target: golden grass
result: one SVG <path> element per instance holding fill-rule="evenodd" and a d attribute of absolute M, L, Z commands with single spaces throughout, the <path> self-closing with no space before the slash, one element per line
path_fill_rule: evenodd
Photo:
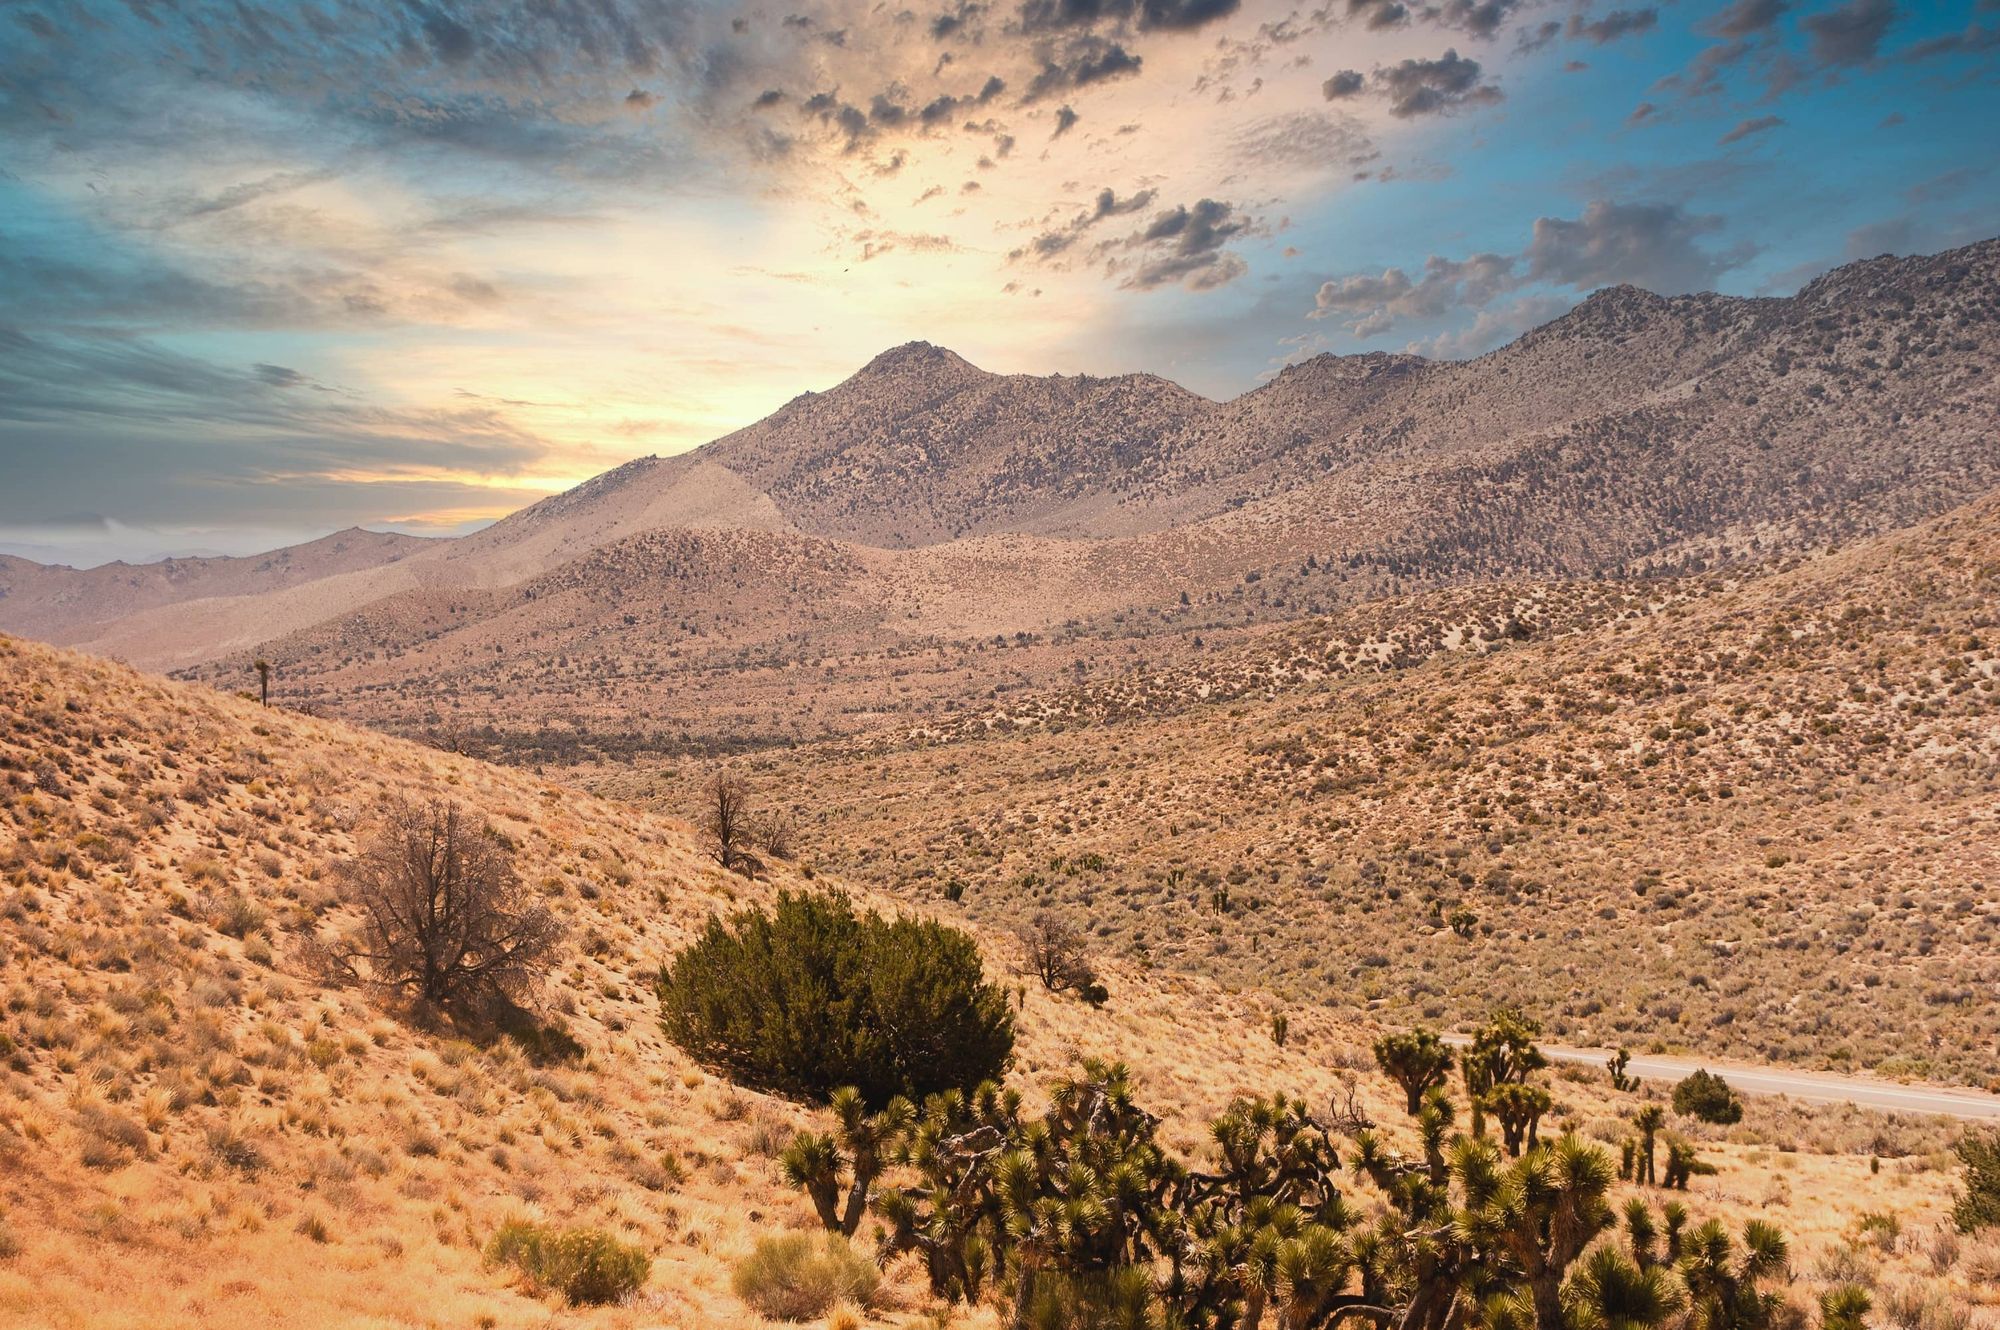
<path fill-rule="evenodd" d="M 0 1223 L 0 1323 L 35 1327 L 377 1325 L 758 1325 L 731 1288 L 732 1270 L 763 1235 L 812 1227 L 809 1205 L 779 1181 L 771 1152 L 807 1111 L 715 1080 L 666 1043 L 655 1025 L 651 973 L 710 911 L 800 880 L 787 866 L 757 884 L 719 871 L 680 824 L 536 778 L 0 638 L 0 1027 L 14 1047 L 0 1062 Z M 537 1067 L 507 1043 L 485 1048 L 411 1026 L 357 993 L 321 987 L 298 962 L 301 933 L 339 912 L 324 869 L 353 845 L 384 797 L 440 789 L 474 808 L 515 845 L 520 868 L 572 925 L 548 992 L 550 1008 L 587 1050 L 580 1066 Z M 1205 1120 L 1237 1094 L 1283 1088 L 1322 1103 L 1346 1091 L 1395 1131 L 1400 1114 L 1363 1053 L 1377 1026 L 1353 1013 L 1289 1000 L 1286 1046 L 1269 1039 L 1272 996 L 1113 958 L 1104 968 L 1114 999 L 1102 1012 L 1020 985 L 1019 1081 L 1032 1092 L 1087 1052 L 1126 1059 L 1177 1150 L 1202 1152 Z M 1769 1215 L 1796 1235 L 1802 1260 L 1851 1236 L 1868 1211 L 1895 1211 L 1910 1234 L 1937 1226 L 1951 1191 L 1940 1132 L 1858 1114 L 1810 1114 L 1752 1101 L 1747 1121 L 1705 1147 L 1722 1171 L 1695 1186 L 1702 1212 Z M 626 1306 L 562 1311 L 481 1262 L 481 1246 L 512 1217 L 604 1228 L 653 1256 L 650 1283 Z M 909 1324 L 935 1311 L 910 1273 L 893 1267 L 873 1307 L 832 1309 L 840 1324 Z M 1555 1082 L 1560 1122 L 1608 1135 L 1621 1103 L 1596 1076 Z M 1964 1256 L 1940 1275 L 1919 1246 L 1869 1253 L 1881 1278 L 1939 1279 L 1962 1295 Z M 1012 969 L 1011 938 L 984 938 L 990 965 Z M 991 1308 L 956 1323 L 991 1324 Z"/>

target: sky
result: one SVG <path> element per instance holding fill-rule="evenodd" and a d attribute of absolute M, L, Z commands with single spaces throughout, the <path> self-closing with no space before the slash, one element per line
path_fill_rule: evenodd
<path fill-rule="evenodd" d="M 680 453 L 840 380 L 891 345 L 928 339 L 996 373 L 1157 373 L 1217 399 L 1242 393 L 1304 356 L 1386 349 L 1463 359 L 1491 350 L 1606 284 L 1783 296 L 1833 265 L 1882 253 L 1928 253 L 2000 233 L 2000 0 L 1679 0 L 1329 0 L 1320 8 L 1247 0 L 806 0 L 734 5 L 686 0 L 231 0 L 0 0 L 0 552 L 75 564 L 262 550 L 355 524 L 438 536 L 468 530 L 638 455 Z"/>

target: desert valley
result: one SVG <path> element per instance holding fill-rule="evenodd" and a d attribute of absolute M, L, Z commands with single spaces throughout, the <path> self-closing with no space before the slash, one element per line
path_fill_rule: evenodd
<path fill-rule="evenodd" d="M 2000 1321 L 2000 240 L 1928 256 L 1853 262 L 1784 297 L 1662 296 L 1618 286 L 1477 359 L 1318 355 L 1225 402 L 1153 377 L 1000 376 L 917 342 L 692 453 L 633 461 L 471 534 L 445 540 L 351 530 L 268 554 L 73 568 L 0 558 L 0 1317 L 7 1325 L 873 1325 L 1451 1330 L 1975 1330 Z"/>

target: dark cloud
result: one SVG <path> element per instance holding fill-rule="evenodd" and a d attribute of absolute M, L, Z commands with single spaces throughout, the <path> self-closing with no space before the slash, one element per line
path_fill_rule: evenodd
<path fill-rule="evenodd" d="M 1883 38 L 1899 14 L 1892 0 L 1850 0 L 1845 4 L 1804 18 L 1800 23 L 1810 37 L 1810 54 L 1822 66 L 1860 65 L 1876 59 Z"/>
<path fill-rule="evenodd" d="M 956 9 L 940 13 L 933 17 L 930 24 L 930 34 L 935 41 L 967 34 L 975 20 L 986 11 L 986 6 L 974 3 L 961 3 Z"/>
<path fill-rule="evenodd" d="M 1351 99 L 1369 88 L 1388 99 L 1391 114 L 1404 119 L 1452 112 L 1465 105 L 1498 103 L 1504 96 L 1497 87 L 1481 81 L 1482 68 L 1478 61 L 1459 56 L 1455 50 L 1448 50 L 1437 59 L 1407 59 L 1394 66 L 1376 68 L 1369 77 L 1354 69 L 1339 70 L 1321 84 L 1322 97 L 1329 101 Z"/>
<path fill-rule="evenodd" d="M 1242 0 L 1026 0 L 1018 11 L 1019 30 L 1030 34 L 1103 25 L 1119 27 L 1136 26 L 1139 30 L 1188 31 L 1235 13 Z"/>
<path fill-rule="evenodd" d="M 1547 20 L 1532 28 L 1523 29 L 1517 37 L 1516 50 L 1518 54 L 1530 54 L 1545 48 L 1553 43 L 1563 32 L 1563 24 L 1555 20 Z"/>
<path fill-rule="evenodd" d="M 1126 273 L 1122 285 L 1135 289 L 1151 289 L 1181 283 L 1194 290 L 1209 290 L 1227 283 L 1247 271 L 1247 265 L 1225 247 L 1251 229 L 1253 223 L 1230 204 L 1204 198 L 1191 207 L 1181 206 L 1158 215 L 1147 227 L 1126 242 L 1126 247 L 1141 254 L 1136 264 Z"/>
<path fill-rule="evenodd" d="M 659 105 L 662 99 L 658 94 L 647 90 L 635 88 L 624 97 L 623 103 L 628 109 L 639 111 L 649 110 Z"/>
<path fill-rule="evenodd" d="M 2000 47 L 2000 27 L 1983 27 L 1975 23 L 1955 32 L 1944 34 L 1918 42 L 1897 53 L 1897 58 L 1903 62 L 1914 63 L 1945 55 L 1993 50 Z M 1995 0 L 1982 8 L 2000 8 L 2000 0 Z"/>
<path fill-rule="evenodd" d="M 1348 12 L 1350 17 L 1360 20 L 1367 29 L 1379 31 L 1403 26 L 1410 20 L 1409 8 L 1398 0 L 1348 0 Z"/>
<path fill-rule="evenodd" d="M 1698 25 L 1702 31 L 1721 38 L 1734 39 L 1760 34 L 1771 29 L 1789 8 L 1785 0 L 1738 0 L 1717 15 Z"/>
<path fill-rule="evenodd" d="M 1078 123 L 1080 116 L 1071 106 L 1065 104 L 1057 110 L 1055 118 L 1055 127 L 1051 135 L 1051 139 L 1060 137 L 1066 133 Z"/>
<path fill-rule="evenodd" d="M 1497 103 L 1504 96 L 1496 86 L 1481 81 L 1482 71 L 1479 61 L 1459 56 L 1455 50 L 1448 50 L 1437 59 L 1407 59 L 1394 66 L 1375 71 L 1374 84 L 1389 97 L 1391 115 L 1406 119 L 1453 112 L 1464 106 Z"/>
<path fill-rule="evenodd" d="M 1089 230 L 1104 220 L 1137 213 L 1150 206 L 1156 198 L 1156 191 L 1147 189 L 1122 199 L 1109 187 L 1100 191 L 1091 209 L 1078 213 L 1065 225 L 1039 233 L 1028 246 L 1011 251 L 1010 260 L 1029 258 L 1047 260 L 1069 251 Z"/>
<path fill-rule="evenodd" d="M 1657 26 L 1658 12 L 1654 7 L 1635 10 L 1615 10 L 1596 19 L 1588 19 L 1581 13 L 1571 15 L 1566 28 L 1567 35 L 1602 45 L 1632 34 L 1651 30 Z"/>
<path fill-rule="evenodd" d="M 1366 78 L 1360 71 L 1348 69 L 1339 71 L 1327 79 L 1322 85 L 1322 94 L 1328 101 L 1347 98 L 1360 94 L 1366 86 Z"/>
<path fill-rule="evenodd" d="M 1784 119 L 1774 114 L 1742 120 L 1718 140 L 1718 146 L 1724 146 L 1735 143 L 1783 125 Z"/>
<path fill-rule="evenodd" d="M 1420 12 L 1425 20 L 1439 26 L 1460 30 L 1482 39 L 1495 36 L 1523 0 L 1446 0 L 1441 4 L 1426 5 Z"/>
<path fill-rule="evenodd" d="M 1142 68 L 1142 59 L 1118 43 L 1092 34 L 1081 34 L 1055 41 L 1044 42 L 1039 45 L 1037 58 L 1041 66 L 1026 90 L 1023 101 L 1033 102 L 1050 96 L 1137 73 Z"/>

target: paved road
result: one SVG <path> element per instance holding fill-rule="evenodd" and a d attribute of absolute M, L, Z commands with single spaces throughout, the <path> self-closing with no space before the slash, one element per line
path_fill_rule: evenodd
<path fill-rule="evenodd" d="M 2000 1121 L 2000 1095 L 1975 1090 L 1904 1084 L 1876 1079 L 1743 1065 L 1717 1060 L 1690 1059 L 1633 1054 L 1626 1073 L 1648 1080 L 1679 1080 L 1702 1066 L 1724 1077 L 1732 1087 L 1747 1095 L 1782 1095 L 1809 1103 L 1848 1103 L 1879 1110 Z M 1584 1050 L 1541 1045 L 1542 1051 L 1553 1060 L 1604 1067 L 1611 1050 Z M 1458 1045 L 1469 1042 L 1464 1036 L 1445 1035 L 1447 1041 Z"/>

